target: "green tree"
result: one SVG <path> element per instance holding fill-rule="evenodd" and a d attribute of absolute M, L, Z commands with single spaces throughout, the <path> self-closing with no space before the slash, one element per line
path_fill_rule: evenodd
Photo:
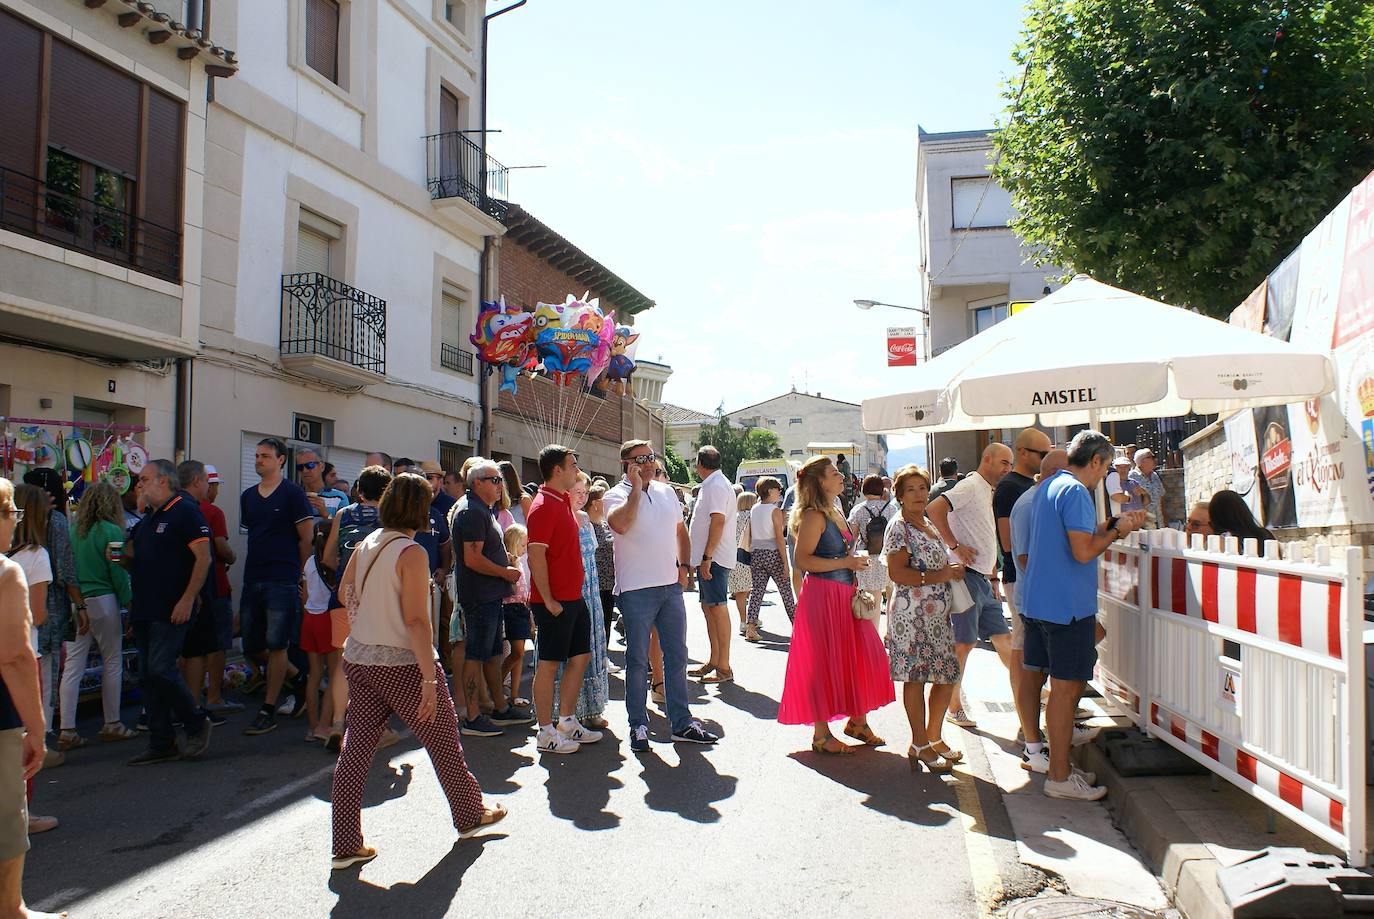
<path fill-rule="evenodd" d="M 993 176 L 1010 192 L 1019 215 L 1013 227 L 1039 251 L 1039 260 L 1176 304 L 1223 316 L 1235 306 L 1374 165 L 1374 7 L 1364 0 L 1195 0 L 1030 0 L 1023 41 L 1013 55 L 1023 74 L 1005 87 L 1010 111 L 994 138 L 999 157 Z"/>
<path fill-rule="evenodd" d="M 666 444 L 664 450 L 664 460 L 665 468 L 671 481 L 680 484 L 685 484 L 693 482 L 694 476 L 690 466 L 687 462 L 676 450 L 672 444 Z"/>
<path fill-rule="evenodd" d="M 719 415 L 715 423 L 702 426 L 697 441 L 698 446 L 713 445 L 720 451 L 722 458 L 722 470 L 728 479 L 734 480 L 739 465 L 742 461 L 750 459 L 770 459 L 783 457 L 781 445 L 775 432 L 760 428 L 745 429 L 732 424 L 724 415 Z"/>

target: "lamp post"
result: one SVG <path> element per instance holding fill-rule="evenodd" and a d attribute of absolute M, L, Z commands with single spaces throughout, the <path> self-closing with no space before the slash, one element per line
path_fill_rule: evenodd
<path fill-rule="evenodd" d="M 922 347 L 923 361 L 929 361 L 931 357 L 930 336 L 930 312 L 925 308 L 909 306 L 868 299 L 856 299 L 852 302 L 857 308 L 866 311 L 878 306 L 908 311 L 916 312 L 922 315 Z M 925 438 L 927 461 L 928 467 L 934 463 L 933 453 L 934 451 L 933 434 L 925 433 Z"/>

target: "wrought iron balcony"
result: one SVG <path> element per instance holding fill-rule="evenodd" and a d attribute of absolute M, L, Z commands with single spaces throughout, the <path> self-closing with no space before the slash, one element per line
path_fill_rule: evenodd
<path fill-rule="evenodd" d="M 446 343 L 441 343 L 441 367 L 467 374 L 472 374 L 474 357 L 473 353 L 454 345 Z"/>
<path fill-rule="evenodd" d="M 283 274 L 280 354 L 285 365 L 334 382 L 354 385 L 375 382 L 384 377 L 386 370 L 386 301 L 318 273 Z"/>
<path fill-rule="evenodd" d="M 178 231 L 132 215 L 127 210 L 77 196 L 47 185 L 35 178 L 0 166 L 0 227 L 131 268 L 173 283 L 181 283 L 181 236 Z"/>
<path fill-rule="evenodd" d="M 461 198 L 488 215 L 501 219 L 507 208 L 507 168 L 489 156 L 463 132 L 447 132 L 426 137 L 428 172 L 428 186 L 432 199 Z"/>

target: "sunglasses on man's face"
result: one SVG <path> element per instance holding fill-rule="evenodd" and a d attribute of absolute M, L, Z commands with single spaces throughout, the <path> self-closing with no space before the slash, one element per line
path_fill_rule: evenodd
<path fill-rule="evenodd" d="M 627 462 L 639 465 L 643 465 L 647 463 L 655 461 L 657 457 L 653 452 L 650 452 L 645 454 L 628 458 Z"/>
<path fill-rule="evenodd" d="M 1035 454 L 1042 462 L 1050 451 L 1048 450 L 1042 450 L 1027 447 L 1021 448 L 1029 452 Z"/>
<path fill-rule="evenodd" d="M 295 467 L 298 472 L 315 469 L 322 464 L 318 461 L 308 461 L 310 462 L 297 463 Z"/>
<path fill-rule="evenodd" d="M 501 475 L 480 477 L 476 480 L 498 484 L 503 484 L 504 479 Z"/>

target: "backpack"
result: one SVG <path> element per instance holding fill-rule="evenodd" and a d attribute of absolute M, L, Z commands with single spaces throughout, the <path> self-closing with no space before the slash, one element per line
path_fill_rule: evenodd
<path fill-rule="evenodd" d="M 338 572 L 341 576 L 353 551 L 361 544 L 368 535 L 380 527 L 378 508 L 359 504 L 353 504 L 341 509 L 338 542 L 338 553 L 339 557 Z"/>
<path fill-rule="evenodd" d="M 870 520 L 865 528 L 865 547 L 870 556 L 878 556 L 882 554 L 887 524 L 885 516 L 886 509 L 891 505 L 890 499 L 883 507 L 879 513 L 875 515 L 870 508 L 866 508 L 870 515 Z"/>

